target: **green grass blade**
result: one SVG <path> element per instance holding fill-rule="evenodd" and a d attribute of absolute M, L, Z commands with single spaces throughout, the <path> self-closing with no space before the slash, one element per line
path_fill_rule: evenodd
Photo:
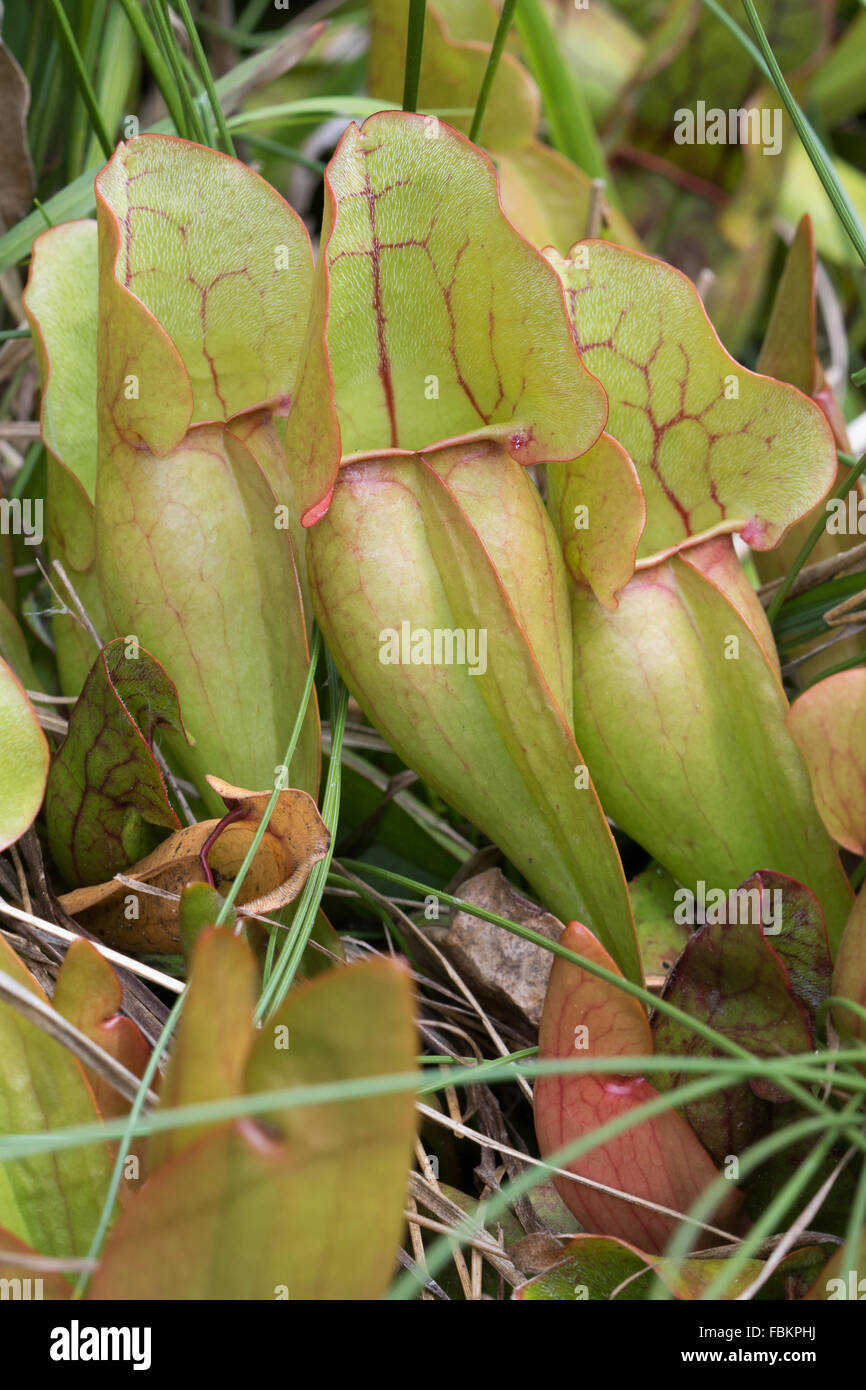
<path fill-rule="evenodd" d="M 850 1118 L 828 1109 L 823 1117 L 816 1117 L 799 1120 L 766 1136 L 749 1147 L 739 1156 L 737 1180 L 741 1182 L 773 1157 L 791 1145 L 814 1135 L 820 1138 L 828 1135 L 838 1137 L 850 1122 Z M 690 1217 L 702 1220 L 714 1209 L 730 1189 L 730 1180 L 721 1173 L 690 1207 Z M 675 1232 L 664 1253 L 664 1259 L 674 1262 L 687 1256 L 692 1240 L 691 1232 L 684 1226 Z M 666 1293 L 655 1292 L 654 1298 L 669 1297 Z"/>
<path fill-rule="evenodd" d="M 326 166 L 324 162 L 307 155 L 293 146 L 256 134 L 245 133 L 242 137 L 244 143 L 265 153 L 269 153 L 287 161 L 298 164 L 312 172 L 320 175 L 324 173 Z"/>
<path fill-rule="evenodd" d="M 860 653 L 824 669 L 817 675 L 805 684 L 804 690 L 832 675 L 860 666 L 866 662 L 866 653 Z M 855 884 L 852 876 L 852 886 L 856 887 L 862 879 L 862 875 Z"/>
<path fill-rule="evenodd" d="M 396 110 L 400 108 L 384 104 L 381 100 L 358 94 L 302 98 L 290 102 L 246 110 L 231 117 L 227 123 L 231 131 L 242 131 L 257 125 L 286 123 L 311 117 L 335 115 L 346 115 L 362 120 L 383 110 Z"/>
<path fill-rule="evenodd" d="M 106 158 L 110 158 L 113 150 L 113 146 L 103 122 L 96 95 L 94 91 L 80 51 L 61 0 L 50 0 L 59 38 L 74 68 L 79 91 L 84 102 L 92 125 Z"/>
<path fill-rule="evenodd" d="M 426 16 L 426 0 L 410 0 L 404 77 L 403 110 L 413 112 L 417 110 L 422 60 L 424 31 Z"/>
<path fill-rule="evenodd" d="M 271 0 L 251 0 L 238 19 L 235 27 L 241 34 L 250 35 L 256 28 L 271 4 Z"/>
<path fill-rule="evenodd" d="M 301 701 L 288 748 L 281 764 L 281 773 L 275 780 L 275 785 L 246 855 L 217 916 L 215 926 L 222 926 L 226 921 L 233 907 L 263 838 L 283 787 L 289 785 L 287 779 L 289 769 L 296 750 L 311 698 L 322 643 L 320 629 L 315 626 L 306 681 Z"/>
<path fill-rule="evenodd" d="M 436 1076 L 419 1077 L 418 1072 L 376 1075 L 245 1094 L 217 1100 L 197 1102 L 171 1108 L 160 1108 L 138 1115 L 132 1137 L 136 1139 L 194 1124 L 222 1123 L 276 1108 L 295 1108 L 411 1091 L 423 1096 L 459 1086 L 506 1083 L 520 1076 L 530 1080 L 540 1076 L 578 1074 L 608 1074 L 615 1066 L 617 1073 L 639 1075 L 671 1070 L 696 1075 L 702 1083 L 713 1080 L 720 1089 L 756 1076 L 777 1082 L 787 1073 L 802 1075 L 812 1084 L 821 1085 L 827 1074 L 815 1068 L 813 1054 L 804 1055 L 771 1059 L 750 1057 L 744 1064 L 730 1059 L 671 1056 L 667 1058 L 627 1056 L 551 1060 L 498 1058 L 467 1065 L 443 1068 Z M 124 1138 L 129 1118 L 125 1116 L 105 1122 L 93 1122 L 52 1131 L 0 1136 L 0 1163 Z M 809 1132 L 835 1124 L 841 1129 L 848 1121 L 829 1110 L 821 1116 L 797 1122 Z M 839 1059 L 863 1058 L 861 1049 L 840 1051 Z"/>
<path fill-rule="evenodd" d="M 133 99 L 142 64 L 140 51 L 135 36 L 129 26 L 122 8 L 113 5 L 108 14 L 102 38 L 103 52 L 111 54 L 111 61 L 100 63 L 96 79 L 96 92 L 107 129 L 115 142 L 126 135 L 122 127 L 123 118 L 130 113 L 130 103 Z M 84 158 L 75 165 L 75 173 L 99 163 L 101 151 L 97 139 L 92 137 L 86 149 Z"/>
<path fill-rule="evenodd" d="M 492 86 L 515 14 L 517 0 L 504 0 L 493 43 L 481 87 L 470 131 L 470 138 L 475 144 L 479 142 L 484 116 Z"/>
<path fill-rule="evenodd" d="M 157 37 L 171 73 L 175 89 L 179 96 L 183 117 L 183 127 L 179 132 L 183 137 L 202 144 L 206 143 L 206 133 L 200 115 L 195 106 L 185 73 L 187 64 L 185 56 L 178 44 L 172 28 L 168 0 L 149 0 L 149 7 Z"/>
<path fill-rule="evenodd" d="M 120 0 L 122 7 L 165 104 L 176 134 L 183 134 L 185 126 L 183 107 L 171 71 L 147 22 L 139 0 Z"/>
<path fill-rule="evenodd" d="M 107 0 L 86 0 L 82 7 L 82 16 L 78 39 L 78 43 L 85 69 L 90 75 L 95 72 L 104 28 Z M 90 130 L 86 105 L 80 95 L 70 118 L 66 161 L 67 177 L 72 179 L 85 165 L 84 152 L 90 142 Z M 94 79 L 95 83 L 94 89 L 99 110 L 104 114 L 104 108 L 100 96 L 98 80 Z M 106 129 L 110 135 L 110 127 L 106 122 Z"/>
<path fill-rule="evenodd" d="M 260 1021 L 280 1005 L 293 982 L 314 926 L 331 865 L 339 815 L 341 779 L 341 751 L 348 709 L 348 690 L 339 675 L 329 654 L 327 654 L 331 700 L 331 753 L 322 804 L 322 817 L 330 834 L 330 844 L 325 858 L 314 865 L 300 898 L 295 919 L 272 972 L 264 987 L 256 1011 L 256 1022 Z"/>
<path fill-rule="evenodd" d="M 866 265 L 866 231 L 821 142 L 791 93 L 762 25 L 753 0 L 741 0 L 768 69 L 770 78 L 796 129 L 801 141 L 848 236 L 864 265 Z"/>
<path fill-rule="evenodd" d="M 813 127 L 793 97 L 776 60 L 752 0 L 741 0 L 758 42 L 758 47 L 753 43 L 717 0 L 701 0 L 702 4 L 724 25 L 750 55 L 762 73 L 771 83 L 779 94 L 835 210 L 859 256 L 866 263 L 866 232 L 850 199 L 840 180 L 824 147 Z"/>
<path fill-rule="evenodd" d="M 746 1262 L 754 1257 L 763 1240 L 779 1230 L 791 1209 L 811 1180 L 818 1173 L 822 1163 L 838 1137 L 834 1129 L 820 1135 L 817 1142 L 755 1221 L 736 1252 L 725 1263 L 724 1267 L 702 1294 L 702 1298 L 708 1301 L 724 1298 L 736 1279 L 744 1270 Z M 860 1100 L 848 1104 L 837 1120 L 851 1118 Z"/>
<path fill-rule="evenodd" d="M 844 1252 L 845 1267 L 843 1277 L 850 1271 L 857 1269 L 860 1253 L 860 1245 L 866 1221 L 866 1164 L 864 1164 L 858 1180 L 847 1223 Z"/>
<path fill-rule="evenodd" d="M 203 47 L 186 0 L 176 0 L 179 13 L 189 38 L 197 69 L 207 95 L 219 135 L 220 145 L 223 152 L 231 156 L 235 153 L 233 143 L 219 99 Z"/>
<path fill-rule="evenodd" d="M 154 1077 L 160 1060 L 171 1038 L 185 1003 L 186 993 L 179 995 L 165 1022 L 143 1073 L 137 1094 L 127 1116 L 119 1143 L 114 1167 L 102 1211 L 87 1254 L 88 1260 L 96 1260 L 99 1256 L 115 1207 L 129 1150 L 132 1143 L 135 1130 L 143 1109 L 147 1092 Z M 74 1289 L 74 1296 L 79 1299 L 85 1290 L 91 1274 L 83 1270 Z"/>
<path fill-rule="evenodd" d="M 525 45 L 528 64 L 540 89 L 553 146 L 592 177 L 605 179 L 608 185 L 608 196 L 613 202 L 613 194 L 603 151 L 597 136 L 587 102 L 561 51 L 548 16 L 540 0 L 519 0 L 517 11 L 517 26 Z"/>

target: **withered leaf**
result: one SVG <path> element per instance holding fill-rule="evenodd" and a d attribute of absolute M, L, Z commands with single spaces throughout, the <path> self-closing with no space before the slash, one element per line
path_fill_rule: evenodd
<path fill-rule="evenodd" d="M 33 169 L 28 146 L 26 122 L 30 99 L 29 84 L 17 61 L 4 43 L 0 40 L 0 127 L 4 134 L 3 160 L 0 169 L 0 230 L 10 227 L 29 212 L 34 187 Z"/>
<path fill-rule="evenodd" d="M 179 895 L 189 884 L 210 881 L 218 888 L 236 877 L 272 793 L 235 787 L 211 775 L 207 780 L 229 808 L 225 816 L 180 829 L 124 875 L 161 891 L 135 893 L 128 885 L 114 880 L 68 893 L 60 900 L 68 915 L 82 919 L 86 926 L 114 948 L 132 952 L 176 952 L 180 950 Z M 313 865 L 325 856 L 331 840 L 313 799 L 305 792 L 293 788 L 282 790 L 244 884 L 245 901 L 238 905 L 238 913 L 266 914 L 288 904 L 299 894 Z"/>

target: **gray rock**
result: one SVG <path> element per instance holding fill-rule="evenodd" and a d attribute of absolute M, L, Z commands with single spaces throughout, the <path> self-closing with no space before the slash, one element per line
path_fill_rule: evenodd
<path fill-rule="evenodd" d="M 459 910 L 453 916 L 450 928 L 438 944 L 472 990 L 496 1017 L 511 1020 L 537 1034 L 553 958 L 553 954 L 501 928 Z M 492 868 L 466 882 L 459 890 L 460 896 L 478 906 L 524 925 L 554 941 L 558 941 L 564 928 L 560 921 L 518 893 L 498 868 Z"/>

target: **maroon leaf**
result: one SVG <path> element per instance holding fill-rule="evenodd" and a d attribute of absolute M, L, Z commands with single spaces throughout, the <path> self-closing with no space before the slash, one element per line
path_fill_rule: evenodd
<path fill-rule="evenodd" d="M 616 1073 L 617 1056 L 642 1056 L 651 1062 L 652 1036 L 644 1008 L 615 985 L 601 979 L 576 964 L 557 955 L 552 969 L 539 1035 L 539 1054 L 542 1059 L 572 1059 L 577 1052 L 610 1059 L 610 1073 L 547 1075 L 537 1078 L 534 1095 L 536 1132 L 543 1157 L 657 1097 L 658 1093 L 643 1077 Z M 672 1109 L 637 1124 L 565 1165 L 574 1175 L 590 1180 L 595 1186 L 572 1182 L 557 1174 L 553 1179 L 560 1196 L 586 1230 L 627 1240 L 654 1254 L 663 1251 L 675 1227 L 677 1219 L 628 1200 L 634 1196 L 678 1211 L 686 1211 L 718 1175 L 712 1159 L 680 1116 Z M 584 926 L 572 921 L 563 933 L 561 944 L 585 958 L 616 972 L 614 961 Z M 719 1205 L 713 1219 L 729 1224 L 742 1198 L 734 1187 Z"/>
<path fill-rule="evenodd" d="M 781 952 L 788 954 L 800 989 L 813 996 L 818 988 L 818 934 L 808 905 L 793 888 L 790 894 L 779 885 L 793 882 L 772 874 L 753 875 L 737 892 L 752 890 L 751 899 L 726 895 L 724 915 L 746 919 L 706 923 L 693 934 L 667 980 L 663 998 L 758 1056 L 772 1057 L 811 1050 L 814 1041 L 808 1007 L 795 992 Z M 770 1129 L 772 1121 L 772 1102 L 788 1096 L 762 1080 L 734 1085 L 683 1107 L 683 1115 L 718 1164 L 739 1153 Z M 725 1055 L 688 1026 L 663 1014 L 654 1017 L 654 1041 L 656 1053 L 699 1057 Z M 778 913 L 779 899 L 763 900 L 774 909 L 772 923 L 766 910 L 761 918 L 771 930 L 782 924 L 773 944 L 747 907 L 759 907 L 761 886 L 780 893 L 786 906 Z M 671 1089 L 688 1079 L 677 1072 L 660 1077 L 659 1089 Z"/>
<path fill-rule="evenodd" d="M 163 779 L 152 750 L 154 734 L 161 727 L 183 732 L 175 687 L 159 663 L 130 639 L 120 638 L 102 648 L 70 717 L 67 738 L 54 760 L 48 778 L 45 807 L 49 838 L 57 866 L 69 884 L 83 885 L 97 884 L 141 859 L 154 845 L 148 825 L 177 829 L 180 823 L 168 800 Z"/>
<path fill-rule="evenodd" d="M 833 968 L 824 916 L 817 898 L 808 888 L 794 879 L 772 872 L 760 871 L 745 881 L 741 887 L 747 891 L 757 888 L 772 893 L 780 892 L 781 898 L 767 900 L 771 906 L 775 902 L 781 909 L 777 916 L 778 933 L 771 937 L 772 948 L 778 954 L 787 970 L 791 992 L 806 1008 L 813 1022 L 818 1009 L 830 992 Z"/>

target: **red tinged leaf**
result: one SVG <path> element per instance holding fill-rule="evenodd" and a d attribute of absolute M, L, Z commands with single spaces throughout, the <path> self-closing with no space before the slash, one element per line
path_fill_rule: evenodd
<path fill-rule="evenodd" d="M 788 730 L 806 762 L 817 808 L 829 832 L 837 842 L 857 855 L 866 854 L 866 669 L 853 669 L 837 673 L 817 682 L 796 699 L 787 716 Z"/>
<path fill-rule="evenodd" d="M 625 449 L 606 432 L 585 454 L 563 465 L 547 464 L 548 506 L 562 540 L 564 560 L 574 583 L 590 587 L 597 599 L 608 608 L 617 608 L 617 593 L 628 583 L 634 572 L 637 549 L 646 519 L 646 505 L 636 469 Z"/>
<path fill-rule="evenodd" d="M 410 454 L 484 438 L 496 441 L 522 465 L 575 457 L 594 444 L 604 426 L 606 403 L 599 385 L 583 367 L 565 316 L 561 286 L 545 259 L 502 216 L 494 167 L 478 148 L 442 122 L 434 128 L 425 116 L 385 110 L 347 129 L 325 173 L 323 230 L 303 363 L 287 428 L 286 449 L 303 524 L 312 526 L 329 508 L 341 463 L 388 454 Z"/>
<path fill-rule="evenodd" d="M 53 1003 L 56 1010 L 107 1053 L 137 1076 L 142 1076 L 151 1052 L 148 1042 L 135 1022 L 121 1015 L 123 988 L 117 975 L 103 955 L 86 939 L 78 939 L 70 945 L 56 980 Z M 86 1065 L 84 1071 L 92 1087 L 100 1113 L 106 1120 L 129 1112 L 130 1104 L 114 1087 Z"/>
<path fill-rule="evenodd" d="M 756 1055 L 769 1057 L 812 1050 L 813 1034 L 807 1009 L 794 995 L 786 966 L 755 918 L 761 916 L 761 882 L 779 877 L 756 875 L 733 894 L 725 895 L 725 913 L 735 921 L 706 923 L 692 935 L 667 980 L 663 998 Z M 757 1081 L 743 1082 L 685 1105 L 682 1115 L 719 1165 L 770 1130 L 773 1120 L 771 1101 L 787 1099 L 786 1094 Z M 653 1020 L 655 1051 L 660 1054 L 695 1056 L 720 1056 L 724 1054 L 682 1023 L 660 1012 Z M 678 1072 L 661 1076 L 659 1089 L 670 1090 L 689 1078 Z M 793 952 L 798 950 L 793 913 L 787 922 L 787 936 L 794 935 Z M 804 986 L 814 998 L 814 980 Z M 799 973 L 803 971 L 802 962 L 793 956 Z M 767 898 L 764 902 L 774 907 L 779 900 Z"/>
<path fill-rule="evenodd" d="M 851 1000 L 862 1009 L 866 1009 L 866 885 L 859 892 L 844 932 L 835 965 L 833 980 L 833 994 Z M 852 1010 L 843 1006 L 834 1006 L 833 1018 L 835 1026 L 843 1039 L 854 1037 L 866 1043 L 866 1021 Z"/>
<path fill-rule="evenodd" d="M 14 671 L 0 658 L 0 851 L 19 839 L 33 822 L 42 803 L 49 767 L 49 747 L 33 706 Z"/>
<path fill-rule="evenodd" d="M 70 717 L 67 737 L 51 765 L 46 791 L 46 818 L 53 856 L 65 880 L 76 887 L 99 883 L 144 857 L 155 844 L 149 825 L 179 830 L 181 824 L 168 799 L 162 775 L 153 753 L 153 739 L 158 730 L 183 731 L 176 689 L 160 664 L 149 653 L 121 637 L 102 648 Z"/>
<path fill-rule="evenodd" d="M 99 495 L 94 534 L 99 580 L 111 633 L 134 633 L 173 675 L 194 747 L 169 734 L 165 745 L 198 788 L 211 815 L 220 808 L 206 777 L 212 772 L 239 786 L 268 786 L 290 739 L 306 678 L 308 643 L 286 496 L 286 470 L 273 463 L 280 451 L 279 420 L 291 406 L 309 311 L 313 266 L 309 237 L 300 219 L 270 185 L 237 160 L 182 140 L 150 134 L 121 143 L 97 179 L 99 308 L 97 417 Z M 315 795 L 321 761 L 315 696 L 309 706 L 292 770 L 295 782 Z"/>
<path fill-rule="evenodd" d="M 609 612 L 585 590 L 572 587 L 575 666 L 574 733 L 607 814 L 682 884 L 694 885 L 700 880 L 726 891 L 737 888 L 756 867 L 768 867 L 809 886 L 821 903 L 832 944 L 837 947 L 851 908 L 852 893 L 836 849 L 820 821 L 804 762 L 784 723 L 790 707 L 752 618 L 740 608 L 740 594 L 715 583 L 721 549 L 711 542 L 715 558 L 701 544 L 699 559 L 713 571 L 712 581 L 693 563 L 693 550 L 638 571 L 620 594 L 617 612 Z"/>
<path fill-rule="evenodd" d="M 804 1301 L 844 1301 L 849 1300 L 862 1301 L 866 1296 L 866 1277 L 862 1274 L 866 1265 L 866 1227 L 859 1236 L 859 1250 L 855 1244 L 853 1267 L 844 1247 L 838 1250 L 826 1264 L 813 1285 L 804 1296 Z"/>
<path fill-rule="evenodd" d="M 39 1253 L 6 1228 L 0 1228 L 0 1249 L 5 1257 L 0 1256 L 0 1281 L 10 1281 L 8 1285 L 4 1282 L 0 1283 L 3 1299 L 46 1300 L 52 1301 L 69 1299 L 72 1295 L 72 1286 L 60 1273 L 34 1268 L 31 1262 Z M 28 1263 L 17 1263 L 15 1255 L 27 1257 Z M 11 1281 L 20 1281 L 20 1287 Z"/>
<path fill-rule="evenodd" d="M 45 1255 L 63 1257 L 85 1255 L 98 1224 L 111 1173 L 111 1156 L 108 1143 L 92 1143 L 85 1146 L 5 1160 L 0 1168 L 0 1224 Z M 93 1093 L 78 1059 L 62 1044 L 6 1002 L 0 1004 L 0 1133 L 42 1135 L 62 1128 L 96 1123 L 99 1119 Z M 47 1006 L 47 996 L 4 938 L 0 935 L 0 970 Z"/>
<path fill-rule="evenodd" d="M 161 1102 L 166 1108 L 218 1100 L 240 1094 L 243 1089 L 243 1073 L 252 1039 L 251 1023 L 258 987 L 258 974 L 253 954 L 246 942 L 227 928 L 206 927 L 197 939 L 191 966 L 186 1003 L 161 1091 Z M 155 1169 L 200 1139 L 207 1127 L 201 1125 L 179 1128 L 153 1136 L 148 1153 Z"/>
<path fill-rule="evenodd" d="M 314 607 L 325 639 L 355 698 L 397 754 L 456 810 L 483 830 L 525 875 L 545 907 L 564 921 L 578 913 L 603 938 L 629 979 L 642 979 L 624 874 L 607 823 L 571 731 L 571 651 L 566 573 L 555 535 L 527 471 L 496 445 L 483 440 L 456 449 L 437 449 L 415 460 L 383 459 L 344 466 L 327 516 L 308 533 L 307 556 Z M 432 650 L 422 663 L 401 650 L 414 631 L 477 635 L 485 651 L 471 671 L 465 657 L 440 661 Z"/>
<path fill-rule="evenodd" d="M 732 605 L 748 628 L 778 677 L 780 665 L 778 653 L 771 628 L 760 600 L 737 556 L 731 536 L 722 535 L 711 538 L 685 552 L 683 558 L 692 568 L 707 579 Z"/>
<path fill-rule="evenodd" d="M 554 1180 L 561 1197 L 587 1230 L 632 1241 L 654 1254 L 662 1250 L 676 1227 L 675 1219 L 629 1201 L 628 1196 L 640 1197 L 683 1213 L 718 1174 L 713 1161 L 682 1118 L 672 1110 L 637 1125 L 567 1165 L 571 1171 L 627 1195 L 621 1198 L 557 1176 Z M 641 1005 L 614 986 L 558 956 L 552 970 L 539 1037 L 539 1054 L 543 1058 L 650 1056 L 654 1048 L 649 1024 Z M 539 1077 L 535 1090 L 535 1123 L 541 1154 L 546 1157 L 569 1142 L 653 1099 L 659 1094 L 643 1077 L 617 1075 L 613 1067 L 610 1074 Z M 585 927 L 571 922 L 562 935 L 561 944 L 592 961 L 618 973 L 613 960 Z M 741 1200 L 735 1189 L 716 1214 L 716 1221 L 727 1221 Z"/>
<path fill-rule="evenodd" d="M 817 1011 L 831 990 L 832 964 L 824 915 L 815 895 L 801 883 L 784 875 L 763 871 L 753 875 L 743 883 L 742 889 L 748 892 L 758 889 L 765 893 L 780 893 L 782 897 L 765 899 L 772 912 L 775 904 L 781 908 L 770 943 L 785 967 L 792 995 L 804 1005 L 813 1024 Z"/>
<path fill-rule="evenodd" d="M 590 239 L 576 244 L 566 260 L 553 251 L 546 253 L 562 279 L 579 349 L 589 370 L 599 377 L 611 406 L 606 430 L 627 450 L 640 476 L 648 516 L 638 552 L 640 560 L 654 559 L 713 534 L 741 532 L 753 549 L 770 549 L 830 488 L 837 468 L 832 436 L 822 413 L 793 387 L 747 371 L 724 351 L 694 286 L 683 274 L 659 260 L 604 241 Z"/>
<path fill-rule="evenodd" d="M 360 1300 L 381 1298 L 391 1278 L 402 1229 L 407 1176 L 416 1124 L 412 1084 L 403 1091 L 280 1110 L 259 1119 L 224 1125 L 194 1139 L 159 1168 L 116 1225 L 89 1291 L 93 1299 Z M 249 1093 L 413 1072 L 417 1050 L 411 979 L 406 969 L 388 960 L 378 960 L 327 972 L 310 984 L 293 989 L 277 1013 L 256 1032 L 249 1011 L 246 1041 L 233 1020 L 237 1058 L 248 1052 L 243 1081 Z M 222 1043 L 216 1067 L 205 1051 L 215 1032 L 206 1019 L 207 1002 L 202 996 L 178 1068 L 185 1074 L 184 1098 L 221 1075 L 231 1085 Z M 208 954 L 211 982 L 217 957 L 230 969 L 229 934 L 215 932 L 198 945 L 192 978 Z"/>
<path fill-rule="evenodd" d="M 97 300 L 96 287 L 97 229 L 95 221 L 84 219 L 61 224 L 42 233 L 33 243 L 29 279 L 21 301 L 31 326 L 33 347 L 42 389 L 40 428 L 46 451 L 46 539 L 52 559 L 62 562 L 97 632 L 111 636 L 95 566 L 94 524 L 97 460 Z M 52 624 L 61 688 L 65 694 L 78 695 L 93 661 L 93 641 L 76 616 L 67 611 L 53 614 Z"/>

